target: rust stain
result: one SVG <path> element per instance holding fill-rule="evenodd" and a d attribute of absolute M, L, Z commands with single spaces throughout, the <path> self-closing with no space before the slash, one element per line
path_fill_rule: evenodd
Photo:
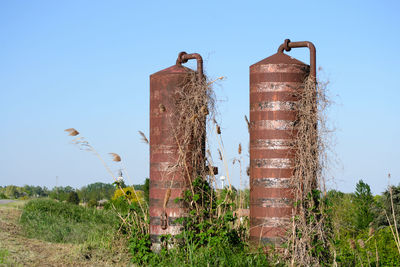
<path fill-rule="evenodd" d="M 266 243 L 278 244 L 286 232 L 292 212 L 293 190 L 290 186 L 290 182 L 293 172 L 293 160 L 296 151 L 289 147 L 297 133 L 296 127 L 298 92 L 304 88 L 303 82 L 309 73 L 310 67 L 302 62 L 280 52 L 262 60 L 250 67 L 250 221 L 251 225 L 250 240 Z"/>
<path fill-rule="evenodd" d="M 181 65 L 191 59 L 196 59 L 197 63 L 197 73 L 203 78 L 203 62 L 200 54 L 188 54 L 182 51 L 179 55 L 175 65 L 150 75 L 150 195 L 149 212 L 151 217 L 150 222 L 150 234 L 154 248 L 159 247 L 160 241 L 160 235 L 168 234 L 175 235 L 181 232 L 181 226 L 173 223 L 174 219 L 185 216 L 187 209 L 183 203 L 175 203 L 175 199 L 182 196 L 182 192 L 188 188 L 184 171 L 174 168 L 178 162 L 178 147 L 176 143 L 176 137 L 173 130 L 176 128 L 178 122 L 172 118 L 176 111 L 174 105 L 177 90 L 179 90 L 188 73 L 195 71 Z M 164 198 L 167 192 L 170 192 L 170 199 L 164 207 Z"/>

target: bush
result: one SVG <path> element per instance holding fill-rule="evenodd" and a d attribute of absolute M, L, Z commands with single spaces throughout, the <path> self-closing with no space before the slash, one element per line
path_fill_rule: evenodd
<path fill-rule="evenodd" d="M 89 208 L 97 207 L 98 206 L 98 202 L 94 199 L 90 199 L 92 200 L 89 200 L 87 205 L 88 205 Z"/>
<path fill-rule="evenodd" d="M 222 191 L 217 195 L 210 186 L 208 182 L 199 177 L 192 182 L 193 192 L 190 190 L 185 191 L 182 198 L 175 199 L 175 202 L 183 202 L 191 206 L 187 217 L 177 219 L 175 222 L 183 225 L 183 229 L 181 233 L 173 237 L 169 236 L 161 237 L 163 247 L 160 253 L 152 253 L 150 249 L 151 243 L 149 235 L 134 235 L 130 240 L 130 251 L 132 255 L 132 262 L 139 265 L 154 266 L 265 266 L 269 266 L 268 262 L 268 257 L 262 251 L 251 251 L 249 247 L 244 241 L 244 227 L 233 227 L 238 218 L 233 215 L 234 204 L 232 201 L 235 197 L 235 192 L 227 189 Z M 216 216 L 219 209 L 224 210 L 221 216 Z M 194 204 L 199 206 L 199 214 L 194 208 Z M 174 248 L 170 249 L 172 243 Z"/>
<path fill-rule="evenodd" d="M 67 198 L 66 200 L 67 202 L 72 204 L 79 205 L 79 201 L 80 202 L 78 194 L 74 191 L 73 191 L 69 193 Z"/>
<path fill-rule="evenodd" d="M 285 266 L 284 264 L 274 263 L 276 264 L 271 264 L 266 254 L 261 250 L 251 251 L 249 247 L 239 248 L 220 244 L 213 246 L 197 247 L 192 244 L 187 244 L 185 248 L 177 247 L 169 250 L 163 249 L 159 254 L 151 253 L 148 247 L 150 241 L 148 240 L 138 239 L 134 237 L 135 241 L 131 241 L 130 250 L 133 256 L 133 262 L 138 264 L 140 266 L 218 266 Z"/>
<path fill-rule="evenodd" d="M 24 207 L 20 220 L 23 230 L 28 237 L 42 239 L 50 242 L 65 243 L 82 243 L 89 240 L 98 244 L 104 244 L 112 239 L 118 228 L 119 221 L 117 217 L 114 213 L 108 211 L 92 209 L 88 209 L 84 207 L 67 203 L 63 203 L 48 199 L 36 199 L 28 202 Z"/>
<path fill-rule="evenodd" d="M 397 266 L 400 261 L 400 256 L 395 242 L 389 226 L 372 233 L 372 231 L 366 230 L 355 236 L 347 235 L 349 236 L 343 236 L 335 240 L 334 244 L 337 256 L 336 260 L 339 266 Z"/>
<path fill-rule="evenodd" d="M 132 202 L 134 203 L 139 201 L 142 202 L 144 201 L 144 192 L 139 190 L 134 190 L 134 188 L 132 187 L 126 187 L 124 188 L 115 190 L 112 200 L 116 200 L 122 197 L 123 198 L 127 198 Z M 136 191 L 136 195 L 135 193 Z"/>

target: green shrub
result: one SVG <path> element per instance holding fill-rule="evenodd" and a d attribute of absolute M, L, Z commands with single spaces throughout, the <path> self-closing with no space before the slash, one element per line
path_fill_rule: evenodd
<path fill-rule="evenodd" d="M 86 241 L 90 241 L 99 244 L 105 244 L 112 239 L 118 228 L 118 219 L 114 213 L 102 210 L 90 209 L 68 203 L 63 203 L 48 199 L 39 199 L 30 201 L 24 206 L 20 221 L 24 231 L 28 237 L 36 238 L 52 242 L 65 243 L 82 243 Z"/>
<path fill-rule="evenodd" d="M 130 250 L 132 257 L 132 262 L 139 265 L 154 266 L 269 266 L 267 255 L 259 251 L 250 251 L 250 249 L 244 241 L 244 228 L 240 227 L 233 227 L 235 222 L 238 218 L 233 216 L 234 204 L 232 201 L 235 197 L 235 192 L 227 189 L 222 191 L 217 195 L 210 186 L 208 182 L 199 177 L 192 182 L 193 194 L 191 190 L 184 191 L 183 198 L 175 199 L 176 203 L 182 201 L 191 206 L 187 217 L 177 219 L 176 222 L 183 225 L 183 231 L 174 237 L 164 235 L 161 239 L 163 246 L 160 253 L 156 254 L 151 251 L 151 243 L 149 235 L 133 235 L 130 240 Z M 216 216 L 218 209 L 223 210 L 222 216 Z M 173 249 L 169 248 L 169 244 L 173 244 Z M 193 207 L 198 204 L 198 211 Z"/>
<path fill-rule="evenodd" d="M 248 247 L 240 248 L 221 244 L 214 246 L 195 247 L 193 244 L 187 245 L 185 249 L 178 247 L 168 250 L 164 249 L 159 253 L 150 253 L 147 247 L 149 241 L 140 239 L 140 242 L 131 243 L 130 247 L 131 253 L 134 252 L 137 254 L 133 254 L 133 262 L 139 264 L 139 266 L 220 266 L 284 266 L 286 265 L 276 263 L 271 265 L 267 256 L 262 250 L 251 251 Z"/>
<path fill-rule="evenodd" d="M 69 203 L 73 204 L 78 205 L 80 201 L 79 198 L 78 194 L 74 191 L 73 191 L 69 193 L 67 199 L 65 200 Z"/>
<path fill-rule="evenodd" d="M 333 244 L 336 251 L 336 262 L 341 266 L 399 266 L 400 260 L 400 255 L 389 227 L 386 227 L 371 234 L 371 231 L 365 230 L 354 236 L 350 235 L 337 237 Z"/>
<path fill-rule="evenodd" d="M 94 199 L 90 199 L 92 200 L 89 200 L 87 204 L 89 208 L 93 208 L 98 206 L 98 202 Z"/>

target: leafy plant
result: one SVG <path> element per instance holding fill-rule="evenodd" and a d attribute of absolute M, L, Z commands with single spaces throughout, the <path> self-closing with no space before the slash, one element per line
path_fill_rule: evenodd
<path fill-rule="evenodd" d="M 357 229 L 360 230 L 366 229 L 374 219 L 374 215 L 373 211 L 374 205 L 374 199 L 370 189 L 369 185 L 360 180 L 356 185 L 356 189 L 354 195 L 354 202 L 356 206 L 355 212 L 356 224 Z"/>
<path fill-rule="evenodd" d="M 80 201 L 78 194 L 74 191 L 73 191 L 69 193 L 67 199 L 65 200 L 69 203 L 73 204 L 78 205 Z"/>

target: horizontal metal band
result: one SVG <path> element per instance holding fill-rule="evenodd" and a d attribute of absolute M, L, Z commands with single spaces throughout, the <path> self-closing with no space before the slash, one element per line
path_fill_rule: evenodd
<path fill-rule="evenodd" d="M 280 158 L 294 158 L 296 153 L 294 149 L 279 149 L 281 150 L 275 149 L 250 149 L 250 158 L 255 159 L 261 159 Z"/>
<path fill-rule="evenodd" d="M 150 225 L 150 234 L 155 235 L 168 235 L 166 234 L 175 235 L 180 234 L 183 228 L 183 227 L 179 225 L 174 225 L 176 226 L 169 225 L 164 231 L 161 227 L 161 225 Z"/>
<path fill-rule="evenodd" d="M 150 153 L 150 162 L 153 163 L 172 163 L 173 166 L 178 160 L 178 154 L 176 150 L 175 152 L 177 153 Z"/>
<path fill-rule="evenodd" d="M 250 84 L 254 84 L 255 83 L 268 81 L 269 82 L 299 82 L 303 83 L 307 75 L 306 73 L 297 73 L 277 72 L 273 72 L 271 73 L 250 73 Z"/>
<path fill-rule="evenodd" d="M 150 168 L 150 181 L 185 181 L 186 178 L 183 172 L 183 169 L 182 171 L 176 170 L 170 171 L 172 170 L 162 171 L 152 168 Z"/>
<path fill-rule="evenodd" d="M 294 93 L 288 92 L 250 92 L 250 105 L 260 103 L 258 102 L 271 101 L 298 101 L 300 97 L 299 95 Z"/>
<path fill-rule="evenodd" d="M 250 200 L 250 205 L 256 205 L 260 207 L 274 207 L 278 208 L 285 207 L 292 207 L 293 200 L 289 198 L 258 198 L 254 200 Z"/>
<path fill-rule="evenodd" d="M 267 73 L 265 72 L 272 73 L 300 73 L 304 74 L 309 72 L 309 66 L 304 64 L 291 64 L 284 63 L 280 64 L 255 64 L 250 67 L 250 72 L 253 73 Z"/>
<path fill-rule="evenodd" d="M 173 169 L 176 163 L 168 162 L 150 162 L 150 168 L 153 169 L 160 171 L 169 171 Z"/>
<path fill-rule="evenodd" d="M 291 188 L 291 184 L 292 178 L 258 178 L 256 179 L 251 179 L 250 184 L 250 186 L 258 187 L 273 188 Z"/>
<path fill-rule="evenodd" d="M 290 224 L 292 219 L 288 217 L 271 217 L 263 218 L 255 217 L 251 217 L 250 223 L 250 227 L 260 226 L 267 227 L 286 227 Z"/>
<path fill-rule="evenodd" d="M 279 150 L 284 149 L 290 149 L 292 146 L 293 141 L 292 140 L 284 139 L 258 139 L 256 140 L 252 140 L 250 143 L 250 148 L 257 149 L 265 148 L 266 149 L 275 149 Z"/>
<path fill-rule="evenodd" d="M 187 209 L 181 208 L 174 208 L 166 207 L 165 211 L 162 206 L 150 206 L 149 209 L 149 213 L 150 217 L 156 217 L 161 215 L 164 211 L 167 213 L 167 217 L 182 217 L 186 216 L 187 212 Z"/>
<path fill-rule="evenodd" d="M 156 188 L 169 188 L 173 189 L 178 188 L 186 188 L 186 184 L 184 181 L 180 180 L 179 181 L 173 180 L 150 180 L 150 186 Z"/>
<path fill-rule="evenodd" d="M 298 112 L 296 111 L 250 111 L 250 113 L 251 121 L 255 121 L 272 120 L 284 120 L 293 121 L 297 120 L 298 116 Z"/>
<path fill-rule="evenodd" d="M 166 188 L 150 187 L 149 194 L 150 198 L 153 199 L 164 199 L 167 193 L 168 189 Z M 169 201 L 174 201 L 174 199 L 181 197 L 183 193 L 185 188 L 174 188 L 169 190 Z"/>
<path fill-rule="evenodd" d="M 166 208 L 175 208 L 184 209 L 188 208 L 188 206 L 184 201 L 180 200 L 177 202 L 174 200 L 177 198 L 172 199 L 171 197 L 167 204 Z M 150 198 L 150 207 L 163 207 L 164 205 L 164 197 L 162 198 Z"/>
<path fill-rule="evenodd" d="M 293 166 L 293 160 L 292 160 L 288 158 L 271 158 L 269 159 L 259 159 L 251 160 L 250 163 L 252 168 L 266 168 L 281 169 L 285 169 L 292 168 Z"/>
<path fill-rule="evenodd" d="M 295 101 L 261 101 L 263 102 L 253 103 L 250 106 L 250 111 L 292 111 L 297 109 L 297 102 Z"/>
<path fill-rule="evenodd" d="M 250 85 L 250 93 L 257 92 L 281 92 L 292 93 L 296 93 L 296 94 L 304 88 L 304 83 L 294 82 L 270 82 L 264 81 L 262 82 L 254 83 Z"/>
<path fill-rule="evenodd" d="M 250 189 L 251 196 L 250 197 L 250 202 L 255 203 L 253 204 L 259 205 L 261 204 L 259 200 L 261 199 L 262 200 L 266 198 L 273 198 L 280 199 L 284 198 L 287 199 L 291 199 L 295 196 L 294 195 L 292 188 L 277 188 L 257 187 L 252 185 Z"/>
<path fill-rule="evenodd" d="M 161 239 L 161 235 L 155 234 L 150 234 L 150 240 L 152 244 L 160 244 L 161 242 L 160 237 Z"/>
<path fill-rule="evenodd" d="M 269 168 L 271 169 L 261 168 L 253 168 L 250 164 L 250 182 L 251 184 L 253 180 L 267 177 L 278 178 L 291 178 L 293 174 L 293 168 L 285 169 L 275 169 Z"/>
<path fill-rule="evenodd" d="M 250 141 L 262 139 L 291 139 L 295 138 L 298 132 L 297 130 L 277 130 L 263 129 L 259 129 L 255 128 L 257 129 L 250 129 Z"/>
<path fill-rule="evenodd" d="M 180 201 L 176 203 L 175 201 L 176 200 L 171 198 L 168 202 L 166 207 L 169 208 L 179 208 L 186 209 L 187 207 L 183 201 Z M 150 200 L 149 202 L 151 207 L 163 207 L 164 201 L 164 197 L 159 199 L 155 198 L 150 198 Z"/>
<path fill-rule="evenodd" d="M 250 220 L 254 217 L 291 217 L 293 208 L 291 207 L 280 207 L 282 208 L 268 207 L 250 206 Z"/>
<path fill-rule="evenodd" d="M 172 148 L 166 149 L 167 148 L 159 149 L 161 148 L 151 147 L 150 150 L 150 154 L 152 155 L 169 154 L 177 154 L 179 149 L 178 150 L 178 147 L 169 146 Z"/>
<path fill-rule="evenodd" d="M 257 120 L 259 121 L 253 120 L 255 121 L 250 121 L 250 129 L 257 129 L 262 130 L 260 129 L 271 130 L 293 130 L 295 126 L 296 122 L 295 121 L 285 120 Z"/>
<path fill-rule="evenodd" d="M 162 151 L 166 151 L 171 150 L 169 151 L 174 151 L 179 149 L 178 145 L 174 144 L 152 144 L 150 150 L 155 152 L 159 150 Z"/>
<path fill-rule="evenodd" d="M 161 217 L 156 217 L 152 216 L 154 217 L 150 217 L 150 225 L 161 225 Z M 167 217 L 167 224 L 172 226 L 181 225 L 179 224 L 174 221 L 179 218 L 177 217 Z"/>

